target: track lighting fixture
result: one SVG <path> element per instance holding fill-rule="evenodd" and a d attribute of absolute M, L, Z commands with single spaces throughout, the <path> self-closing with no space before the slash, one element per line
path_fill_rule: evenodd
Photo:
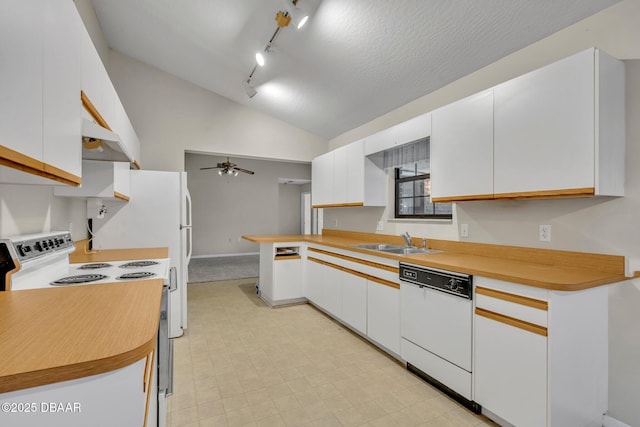
<path fill-rule="evenodd" d="M 308 21 L 310 13 L 308 9 L 301 6 L 301 0 L 284 0 L 284 11 L 278 11 L 275 17 L 277 27 L 271 38 L 265 48 L 264 52 L 257 52 L 255 56 L 256 60 L 256 64 L 253 68 L 247 79 L 243 82 L 243 86 L 248 97 L 252 98 L 258 93 L 255 87 L 251 82 L 254 74 L 258 66 L 262 67 L 265 63 L 265 57 L 264 53 L 268 53 L 274 41 L 278 35 L 280 30 L 287 27 L 292 21 L 297 29 L 301 29 Z"/>

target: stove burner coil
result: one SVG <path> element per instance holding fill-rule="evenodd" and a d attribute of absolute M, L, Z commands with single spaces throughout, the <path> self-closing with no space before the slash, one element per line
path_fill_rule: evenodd
<path fill-rule="evenodd" d="M 116 277 L 117 280 L 127 280 L 144 279 L 156 276 L 156 274 L 155 273 L 142 271 L 143 272 L 136 272 L 126 273 L 120 276 Z"/>
<path fill-rule="evenodd" d="M 63 286 L 68 285 L 88 283 L 108 278 L 108 276 L 100 274 L 85 274 L 81 275 L 76 275 L 72 276 L 64 277 L 55 281 L 51 282 L 51 285 L 58 286 Z"/>
<path fill-rule="evenodd" d="M 106 263 L 91 263 L 89 264 L 85 264 L 79 267 L 78 268 L 78 269 L 85 270 L 89 270 L 107 268 L 112 266 L 112 264 Z"/>
<path fill-rule="evenodd" d="M 135 268 L 146 267 L 159 264 L 157 261 L 147 260 L 142 260 L 138 261 L 134 261 L 128 262 L 119 266 L 121 268 Z"/>

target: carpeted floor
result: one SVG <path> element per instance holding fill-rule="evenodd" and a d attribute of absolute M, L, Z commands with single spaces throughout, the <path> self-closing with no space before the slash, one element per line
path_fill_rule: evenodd
<path fill-rule="evenodd" d="M 192 258 L 189 264 L 188 272 L 189 276 L 188 283 L 195 283 L 248 278 L 259 276 L 259 254 L 252 254 L 250 255 L 243 255 L 207 258 Z"/>

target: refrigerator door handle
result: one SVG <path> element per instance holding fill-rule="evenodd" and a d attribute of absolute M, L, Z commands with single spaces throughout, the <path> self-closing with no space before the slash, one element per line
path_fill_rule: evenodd
<path fill-rule="evenodd" d="M 193 247 L 192 241 L 193 237 L 192 236 L 192 202 L 190 194 L 187 188 L 185 194 L 187 223 L 185 227 L 188 233 L 188 248 L 187 255 L 186 260 L 187 258 L 187 265 L 190 261 L 192 256 L 192 245 Z"/>
<path fill-rule="evenodd" d="M 180 226 L 180 230 L 186 229 L 190 229 L 193 227 L 190 225 L 185 225 L 181 224 Z"/>

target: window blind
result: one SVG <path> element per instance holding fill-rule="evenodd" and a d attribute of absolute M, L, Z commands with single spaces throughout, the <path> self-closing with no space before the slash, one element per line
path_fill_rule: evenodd
<path fill-rule="evenodd" d="M 429 136 L 404 145 L 390 149 L 385 150 L 383 153 L 383 168 L 393 168 L 405 165 L 429 160 Z"/>

